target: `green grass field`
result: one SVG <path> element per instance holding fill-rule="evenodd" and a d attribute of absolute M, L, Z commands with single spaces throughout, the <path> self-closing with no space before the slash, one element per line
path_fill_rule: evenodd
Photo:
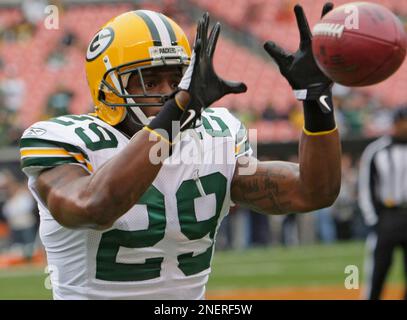
<path fill-rule="evenodd" d="M 212 273 L 208 289 L 230 289 L 254 287 L 259 288 L 267 288 L 291 286 L 343 285 L 346 276 L 344 272 L 347 265 L 354 265 L 358 267 L 361 280 L 363 275 L 365 247 L 363 242 L 352 242 L 330 245 L 314 245 L 286 248 L 282 247 L 262 249 L 254 249 L 247 251 L 235 252 L 218 252 L 214 257 Z M 397 251 L 392 269 L 387 281 L 394 283 L 401 283 L 403 274 L 401 252 Z"/>
<path fill-rule="evenodd" d="M 219 290 L 234 290 L 254 288 L 272 289 L 290 287 L 342 286 L 347 275 L 344 273 L 346 265 L 354 265 L 358 267 L 360 272 L 360 281 L 363 282 L 363 268 L 364 244 L 360 242 L 344 243 L 332 245 L 317 245 L 286 248 L 276 247 L 264 249 L 254 249 L 242 251 L 216 251 L 212 266 L 212 273 L 208 285 L 208 292 Z M 47 277 L 44 267 L 16 267 L 8 270 L 0 269 L 0 299 L 51 299 L 51 291 L 46 289 L 44 284 Z M 387 281 L 394 284 L 402 284 L 403 268 L 402 270 L 401 252 L 397 251 L 391 271 Z"/>

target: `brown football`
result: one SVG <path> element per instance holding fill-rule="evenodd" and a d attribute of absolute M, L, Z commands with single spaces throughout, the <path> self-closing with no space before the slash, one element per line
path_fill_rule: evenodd
<path fill-rule="evenodd" d="M 405 58 L 407 45 L 407 36 L 401 21 L 388 9 L 380 5 L 366 2 L 356 2 L 343 5 L 333 10 L 323 17 L 313 28 L 313 54 L 318 65 L 324 73 L 334 81 L 345 86 L 366 86 L 378 83 L 388 78 L 401 66 Z"/>

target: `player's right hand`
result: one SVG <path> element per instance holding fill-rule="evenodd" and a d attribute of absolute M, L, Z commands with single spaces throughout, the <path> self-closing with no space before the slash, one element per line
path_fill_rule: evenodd
<path fill-rule="evenodd" d="M 178 87 L 181 90 L 189 92 L 190 100 L 181 119 L 181 130 L 187 129 L 200 118 L 203 109 L 208 107 L 214 102 L 220 99 L 224 96 L 231 93 L 244 93 L 247 89 L 245 84 L 241 82 L 228 81 L 221 78 L 216 74 L 213 64 L 213 58 L 220 31 L 220 23 L 218 22 L 212 28 L 208 39 L 209 19 L 209 14 L 205 13 L 198 23 L 196 36 L 190 64 L 183 77 Z"/>

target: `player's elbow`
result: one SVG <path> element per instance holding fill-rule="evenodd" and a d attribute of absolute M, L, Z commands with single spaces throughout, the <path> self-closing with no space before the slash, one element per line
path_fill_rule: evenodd
<path fill-rule="evenodd" d="M 323 194 L 323 207 L 328 207 L 333 205 L 339 195 L 341 186 L 341 179 L 339 176 L 339 179 L 333 183 L 329 185 L 330 186 L 326 189 L 328 190 L 327 192 Z"/>
<path fill-rule="evenodd" d="M 105 202 L 105 197 L 102 195 L 94 195 L 82 203 L 80 210 L 85 218 L 87 226 L 94 229 L 100 230 L 104 230 L 108 229 L 112 226 L 115 221 L 111 212 L 109 203 Z"/>
<path fill-rule="evenodd" d="M 336 200 L 339 194 L 340 188 L 340 184 L 338 185 L 335 184 L 326 189 L 322 189 L 318 191 L 314 192 L 303 197 L 302 206 L 302 212 L 308 212 L 317 210 L 332 206 Z"/>
<path fill-rule="evenodd" d="M 315 200 L 312 210 L 317 210 L 332 206 L 336 200 L 337 198 L 337 194 L 331 193 L 333 194 L 328 194 L 323 196 L 318 199 Z"/>
<path fill-rule="evenodd" d="M 103 200 L 100 196 L 91 196 L 79 195 L 68 197 L 58 192 L 51 192 L 48 198 L 48 204 L 50 211 L 57 222 L 63 226 L 70 229 L 76 229 L 87 228 L 100 230 L 104 230 L 110 228 L 114 222 Z"/>
<path fill-rule="evenodd" d="M 114 223 L 118 218 L 129 210 L 133 204 L 133 200 L 125 201 L 122 200 L 118 201 L 119 197 L 115 194 L 115 190 L 109 187 L 99 190 L 91 193 L 85 189 L 78 197 L 77 206 L 77 213 L 81 218 L 81 227 L 90 228 L 100 230 L 105 230 L 111 228 Z"/>
<path fill-rule="evenodd" d="M 323 197 L 318 198 L 311 198 L 304 201 L 298 206 L 298 210 L 297 211 L 301 213 L 306 213 L 329 207 L 333 204 L 336 198 L 330 197 Z"/>

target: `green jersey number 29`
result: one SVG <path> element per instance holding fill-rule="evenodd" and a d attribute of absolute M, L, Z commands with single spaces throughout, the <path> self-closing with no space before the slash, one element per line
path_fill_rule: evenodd
<path fill-rule="evenodd" d="M 146 258 L 144 263 L 117 263 L 117 257 L 120 247 L 133 248 L 141 248 L 152 247 L 164 238 L 166 222 L 164 195 L 152 185 L 141 198 L 138 204 L 146 205 L 148 216 L 148 229 L 139 231 L 111 230 L 103 233 L 99 246 L 96 259 L 96 279 L 108 281 L 142 281 L 156 278 L 160 276 L 163 257 Z M 226 177 L 220 173 L 216 172 L 199 178 L 206 195 L 214 194 L 216 201 L 215 214 L 209 219 L 202 221 L 198 221 L 195 209 L 194 202 L 201 194 L 194 180 L 186 180 L 181 184 L 176 193 L 178 217 L 182 234 L 189 240 L 194 241 L 209 236 L 211 244 L 205 251 L 200 253 L 192 252 L 178 255 L 178 268 L 187 276 L 199 273 L 209 268 L 213 250 L 214 239 L 217 225 L 226 193 L 227 183 Z"/>

